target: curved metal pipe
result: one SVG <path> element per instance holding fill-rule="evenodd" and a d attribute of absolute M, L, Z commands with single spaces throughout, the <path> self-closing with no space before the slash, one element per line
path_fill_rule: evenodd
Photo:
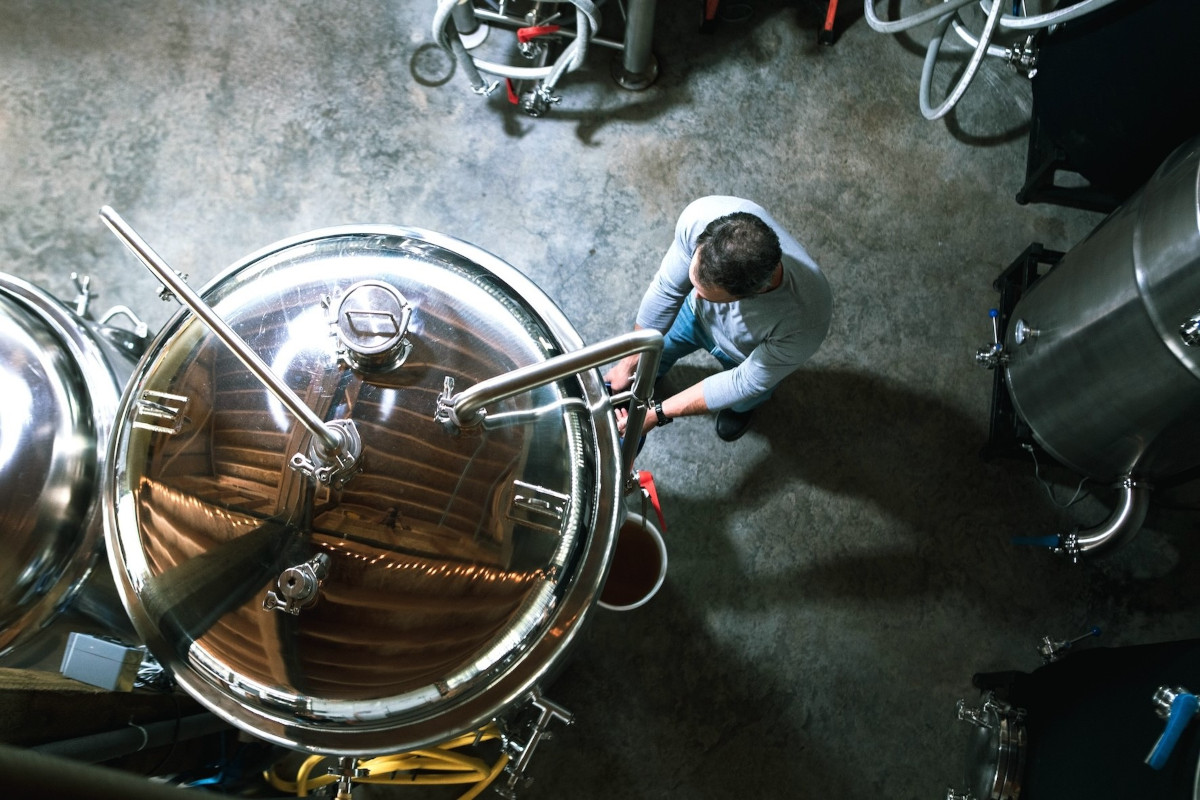
<path fill-rule="evenodd" d="M 443 395 L 439 397 L 436 418 L 452 432 L 482 424 L 486 415 L 486 405 L 637 353 L 641 354 L 631 389 L 634 401 L 631 405 L 621 454 L 625 477 L 630 476 L 663 348 L 663 336 L 656 329 L 640 329 L 484 380 L 458 393 L 453 393 L 453 381 L 448 377 Z M 607 398 L 610 409 L 614 398 Z"/>
<path fill-rule="evenodd" d="M 1060 542 L 1054 552 L 1066 555 L 1076 562 L 1082 554 L 1093 553 L 1130 539 L 1140 530 L 1148 510 L 1151 486 L 1137 482 L 1130 476 L 1125 476 L 1115 487 L 1118 491 L 1118 505 L 1107 520 L 1095 527 L 1075 532 L 1059 537 Z"/>

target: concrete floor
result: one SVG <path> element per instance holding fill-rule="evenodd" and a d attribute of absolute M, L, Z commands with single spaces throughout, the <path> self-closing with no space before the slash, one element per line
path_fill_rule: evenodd
<path fill-rule="evenodd" d="M 100 223 L 97 210 L 108 203 L 197 288 L 242 256 L 290 235 L 332 225 L 381 222 L 432 229 L 483 246 L 526 273 L 559 303 L 587 343 L 625 331 L 686 202 L 712 192 L 752 197 L 788 225 L 825 270 L 836 298 L 832 332 L 816 358 L 783 385 L 748 435 L 733 444 L 719 442 L 708 419 L 692 418 L 652 433 L 638 464 L 655 475 L 665 511 L 670 568 L 663 591 L 636 612 L 598 612 L 550 695 L 578 720 L 538 749 L 525 798 L 933 798 L 959 785 L 967 734 L 952 712 L 978 670 L 1036 668 L 1041 636 L 1070 637 L 1098 625 L 1108 646 L 1194 637 L 1198 555 L 1193 513 L 1158 504 L 1141 536 L 1117 552 L 1079 565 L 1009 543 L 1012 536 L 1054 533 L 1108 516 L 1105 493 L 1063 511 L 1051 502 L 1028 462 L 982 462 L 992 377 L 972 357 L 990 336 L 991 281 L 1032 242 L 1067 251 L 1101 221 L 1099 214 L 1013 201 L 1023 179 L 1031 92 L 1023 78 L 990 61 L 949 118 L 928 123 L 917 110 L 918 81 L 928 28 L 893 37 L 870 31 L 853 2 L 841 10 L 835 46 L 816 44 L 825 4 L 816 0 L 725 5 L 749 16 L 700 35 L 701 2 L 659 3 L 654 39 L 662 77 L 642 93 L 620 90 L 608 76 L 612 52 L 599 49 L 560 85 L 563 101 L 540 120 L 521 115 L 500 93 L 481 100 L 431 41 L 433 3 L 339 0 L 241 3 L 54 0 L 4 0 L 0 19 L 0 268 L 69 299 L 71 271 L 90 274 L 101 293 L 93 309 L 128 304 L 157 329 L 175 310 L 156 298 L 157 283 Z M 693 380 L 713 365 L 694 357 L 671 380 Z M 963 61 L 949 58 L 938 73 L 941 94 Z"/>

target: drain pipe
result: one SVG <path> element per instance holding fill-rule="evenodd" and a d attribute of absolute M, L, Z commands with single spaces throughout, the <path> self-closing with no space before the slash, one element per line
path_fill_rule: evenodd
<path fill-rule="evenodd" d="M 1099 525 L 1091 528 L 1045 537 L 1016 537 L 1013 543 L 1047 547 L 1077 563 L 1082 555 L 1098 552 L 1130 539 L 1140 530 L 1148 511 L 1151 487 L 1148 483 L 1140 482 L 1127 475 L 1114 486 L 1118 493 L 1117 506 L 1109 518 Z"/>

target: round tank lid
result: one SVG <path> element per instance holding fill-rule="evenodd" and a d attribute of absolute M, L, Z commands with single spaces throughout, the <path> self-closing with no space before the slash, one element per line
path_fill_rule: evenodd
<path fill-rule="evenodd" d="M 481 725 L 530 692 L 558 662 L 599 590 L 614 539 L 619 495 L 615 429 L 602 407 L 603 387 L 593 370 L 493 404 L 481 426 L 453 435 L 434 417 L 448 381 L 461 388 L 582 346 L 559 310 L 517 270 L 475 247 L 428 231 L 376 226 L 325 230 L 281 242 L 234 265 L 200 292 L 205 302 L 324 422 L 353 429 L 362 446 L 353 471 L 327 484 L 307 464 L 313 437 L 197 318 L 183 311 L 167 323 L 141 362 L 117 417 L 107 500 L 117 582 L 139 634 L 188 691 L 217 713 L 261 737 L 303 750 L 352 755 L 392 752 L 438 742 Z"/>
<path fill-rule="evenodd" d="M 0 445 L 0 484 L 5 494 L 0 503 L 0 528 L 4 533 L 4 552 L 0 559 L 0 654 L 8 651 L 52 620 L 71 597 L 97 556 L 99 526 L 90 524 L 99 492 L 99 438 L 104 432 L 94 420 L 93 391 L 112 408 L 117 392 L 111 375 L 93 373 L 86 361 L 95 347 L 74 316 L 49 295 L 16 278 L 0 274 Z"/>

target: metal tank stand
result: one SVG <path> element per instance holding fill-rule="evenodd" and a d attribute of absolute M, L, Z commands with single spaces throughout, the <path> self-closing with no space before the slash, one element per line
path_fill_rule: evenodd
<path fill-rule="evenodd" d="M 1039 243 L 1033 243 L 993 281 L 993 286 L 999 293 L 997 325 L 1002 353 L 1004 344 L 1003 339 L 1011 313 L 1025 292 L 1060 261 L 1064 254 L 1058 251 L 1047 250 Z M 1024 457 L 1023 445 L 1034 445 L 1031 430 L 1017 415 L 1007 388 L 1004 369 L 1000 367 L 993 370 L 993 386 L 988 439 L 980 455 L 985 461 L 998 457 Z"/>
<path fill-rule="evenodd" d="M 612 61 L 612 77 L 622 88 L 635 91 L 645 90 L 658 78 L 658 63 L 651 50 L 656 0 L 630 0 L 627 11 L 623 51 Z"/>

